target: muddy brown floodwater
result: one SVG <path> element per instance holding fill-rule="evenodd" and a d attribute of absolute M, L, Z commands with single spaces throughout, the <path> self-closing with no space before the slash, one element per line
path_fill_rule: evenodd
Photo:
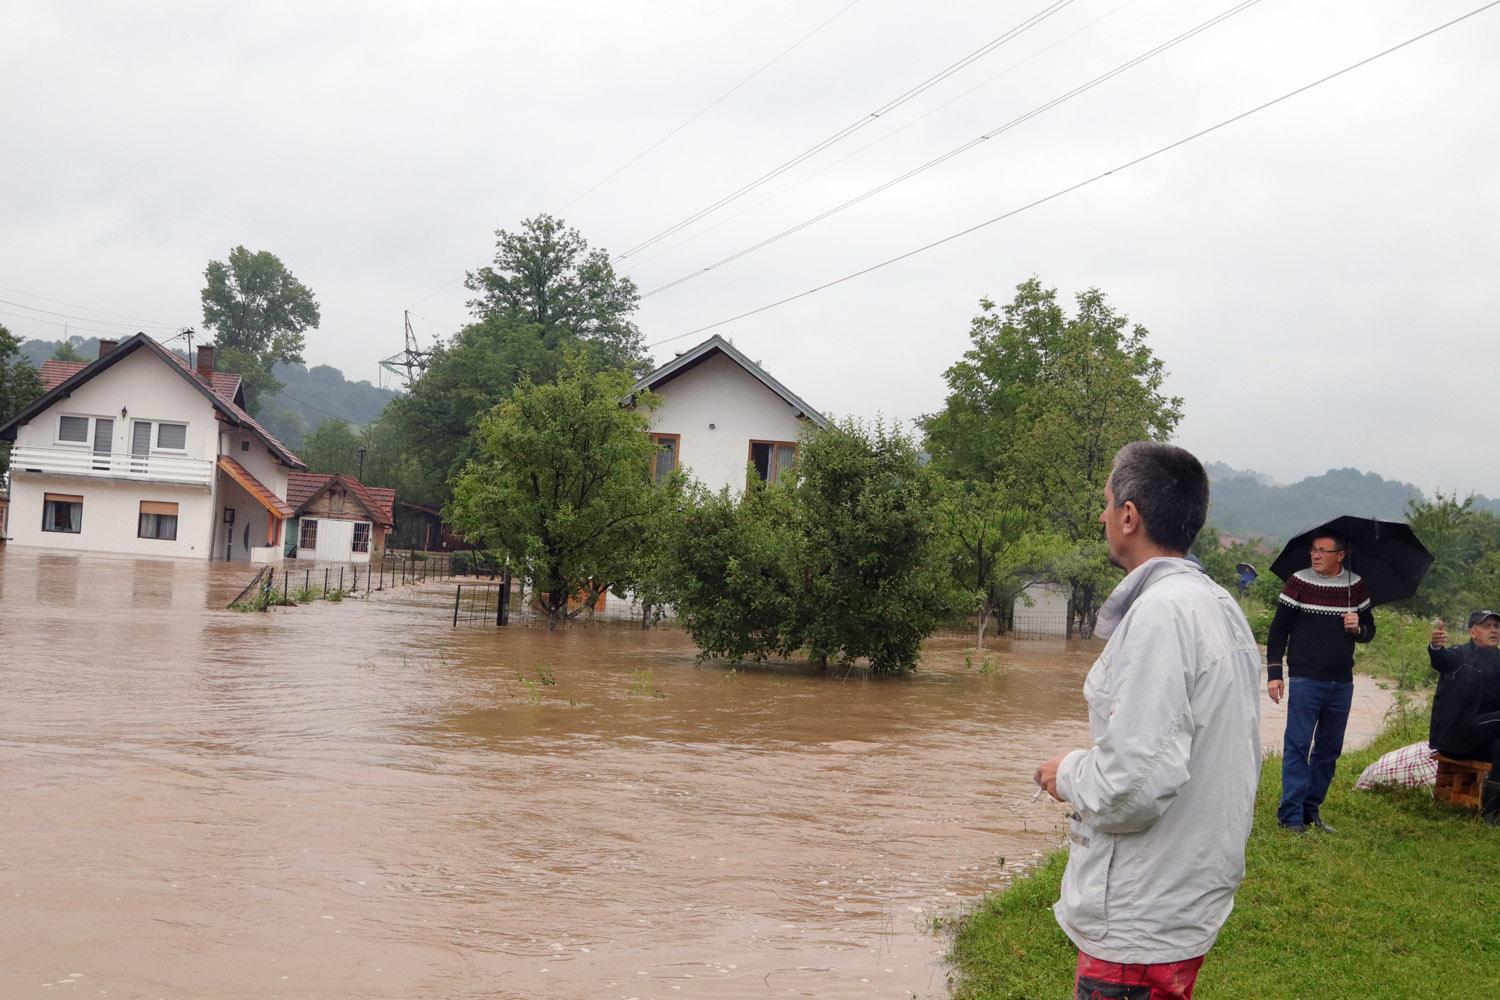
<path fill-rule="evenodd" d="M 695 667 L 691 644 L 679 630 L 450 627 L 452 584 L 430 583 L 346 601 L 242 615 L 222 607 L 249 575 L 244 567 L 0 549 L 0 898 L 0 997 L 382 997 L 938 997 L 946 994 L 945 939 L 931 918 L 957 913 L 1062 840 L 1062 806 L 1032 800 L 1031 773 L 1039 758 L 1087 740 L 1080 686 L 1097 648 L 1091 643 L 1013 642 L 974 663 L 963 640 L 930 643 L 917 676 L 888 682 L 787 668 Z M 1362 683 L 1351 737 L 1376 729 L 1389 697 Z M 1283 718 L 1267 711 L 1268 735 Z"/>

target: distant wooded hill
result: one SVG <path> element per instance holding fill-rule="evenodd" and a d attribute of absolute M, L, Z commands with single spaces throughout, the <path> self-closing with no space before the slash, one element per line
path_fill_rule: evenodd
<path fill-rule="evenodd" d="M 1276 544 L 1317 522 L 1345 513 L 1402 520 L 1409 501 L 1429 499 L 1415 486 L 1351 468 L 1335 469 L 1285 486 L 1260 473 L 1234 469 L 1220 462 L 1206 465 L 1213 486 L 1209 521 L 1224 535 L 1242 538 L 1260 536 Z M 1500 501 L 1476 495 L 1474 506 L 1500 513 Z"/>
<path fill-rule="evenodd" d="M 300 447 L 306 434 L 325 420 L 335 417 L 346 421 L 358 429 L 374 420 L 397 393 L 393 390 L 379 388 L 364 380 L 351 382 L 336 368 L 326 365 L 277 364 L 272 372 L 284 387 L 281 392 L 266 397 L 256 415 L 269 431 L 293 449 Z M 20 353 L 36 368 L 63 347 L 63 341 L 46 341 L 34 339 L 21 343 Z M 74 336 L 67 342 L 82 360 L 92 360 L 98 357 L 98 338 L 85 338 Z"/>

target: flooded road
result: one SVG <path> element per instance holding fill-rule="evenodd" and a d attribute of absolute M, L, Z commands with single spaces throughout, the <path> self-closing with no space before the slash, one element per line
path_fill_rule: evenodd
<path fill-rule="evenodd" d="M 976 659 L 964 640 L 931 643 L 918 676 L 884 681 L 797 669 L 695 667 L 693 647 L 679 630 L 605 626 L 550 633 L 535 628 L 451 627 L 452 584 L 437 583 L 254 615 L 222 610 L 251 574 L 244 567 L 0 549 L 0 897 L 0 997 L 599 997 L 943 997 L 945 937 L 929 929 L 932 916 L 956 913 L 1062 840 L 1063 806 L 1031 800 L 1037 760 L 1087 741 L 1080 685 L 1098 647 L 1091 643 L 1015 642 Z M 1389 697 L 1361 684 L 1350 744 L 1376 729 Z M 1282 725 L 1267 703 L 1267 734 Z"/>

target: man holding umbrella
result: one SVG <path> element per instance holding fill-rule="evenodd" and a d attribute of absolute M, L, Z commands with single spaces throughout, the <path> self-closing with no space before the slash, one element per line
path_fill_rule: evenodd
<path fill-rule="evenodd" d="M 1283 828 L 1302 834 L 1310 826 L 1328 834 L 1334 832 L 1319 813 L 1340 756 L 1352 700 L 1354 644 L 1371 642 L 1376 632 L 1364 579 L 1345 568 L 1346 544 L 1341 536 L 1321 533 L 1310 540 L 1310 565 L 1289 575 L 1279 598 L 1267 642 L 1268 692 L 1273 702 L 1280 703 L 1288 683 L 1283 678 L 1284 658 L 1291 678 L 1284 743 L 1281 800 L 1277 820 Z"/>

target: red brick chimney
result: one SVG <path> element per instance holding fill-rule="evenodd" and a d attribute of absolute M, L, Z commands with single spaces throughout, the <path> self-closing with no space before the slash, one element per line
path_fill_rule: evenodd
<path fill-rule="evenodd" d="M 215 370 L 215 349 L 213 345 L 205 344 L 197 348 L 197 373 L 205 379 L 210 379 Z"/>
<path fill-rule="evenodd" d="M 99 352 L 98 357 L 103 358 L 118 346 L 118 341 L 113 339 L 99 339 Z"/>

